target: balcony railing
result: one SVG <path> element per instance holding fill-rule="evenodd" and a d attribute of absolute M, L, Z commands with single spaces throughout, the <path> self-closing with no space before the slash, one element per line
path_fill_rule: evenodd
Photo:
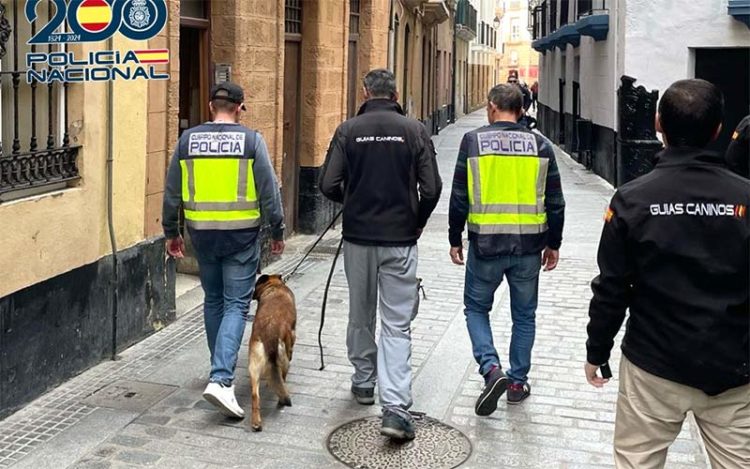
<path fill-rule="evenodd" d="M 29 52 L 43 51 L 48 53 L 66 51 L 66 46 L 54 45 L 43 46 L 27 45 L 28 38 L 36 33 L 36 24 L 26 25 L 22 2 L 13 2 L 9 12 L 7 4 L 0 4 L 0 135 L 4 141 L 0 141 L 0 202 L 22 196 L 62 187 L 68 182 L 79 178 L 77 159 L 79 146 L 70 144 L 68 116 L 68 83 L 57 83 L 41 84 L 36 82 L 26 83 L 23 57 Z M 52 2 L 47 2 L 47 9 L 41 3 L 37 9 L 40 16 L 53 17 Z"/>
<path fill-rule="evenodd" d="M 467 31 L 472 37 L 467 38 L 470 40 L 477 36 L 477 11 L 468 0 L 459 0 L 457 5 L 456 22 L 459 28 L 457 29 Z"/>
<path fill-rule="evenodd" d="M 561 27 L 569 24 L 569 0 L 561 0 L 560 9 L 560 17 L 559 26 Z"/>
<path fill-rule="evenodd" d="M 589 16 L 598 12 L 602 12 L 607 11 L 607 4 L 606 0 L 578 0 L 577 9 L 577 14 L 578 18 L 585 16 Z"/>
<path fill-rule="evenodd" d="M 549 32 L 551 33 L 557 30 L 557 10 L 558 4 L 557 0 L 552 0 L 548 3 L 549 5 L 549 16 L 548 14 L 549 22 Z"/>

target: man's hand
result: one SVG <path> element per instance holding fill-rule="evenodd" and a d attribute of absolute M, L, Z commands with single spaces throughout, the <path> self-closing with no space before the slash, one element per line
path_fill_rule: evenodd
<path fill-rule="evenodd" d="M 550 248 L 545 248 L 542 254 L 542 266 L 544 267 L 543 271 L 550 271 L 554 270 L 557 266 L 559 261 L 559 250 L 555 250 Z"/>
<path fill-rule="evenodd" d="M 604 384 L 608 383 L 609 379 L 602 378 L 596 374 L 600 366 L 593 365 L 587 362 L 585 364 L 585 372 L 588 383 L 597 388 L 602 388 Z"/>
<path fill-rule="evenodd" d="M 177 237 L 166 240 L 166 250 L 169 255 L 175 258 L 184 258 L 184 241 L 181 235 Z"/>
<path fill-rule="evenodd" d="M 464 265 L 463 248 L 461 247 L 451 247 L 450 252 L 450 256 L 453 263 L 457 265 Z"/>
<path fill-rule="evenodd" d="M 279 255 L 283 254 L 285 247 L 285 242 L 282 240 L 272 240 L 271 245 L 271 254 L 274 255 Z"/>

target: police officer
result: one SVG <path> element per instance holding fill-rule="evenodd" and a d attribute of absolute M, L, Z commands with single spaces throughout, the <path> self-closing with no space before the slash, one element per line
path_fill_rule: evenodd
<path fill-rule="evenodd" d="M 281 254 L 284 248 L 283 233 L 283 213 L 278 186 L 263 137 L 258 133 L 239 124 L 240 113 L 245 110 L 243 90 L 235 84 L 227 82 L 214 86 L 210 94 L 210 110 L 214 120 L 185 131 L 179 141 L 169 167 L 164 198 L 162 223 L 167 242 L 167 252 L 174 257 L 184 257 L 184 242 L 178 231 L 179 205 L 183 204 L 185 221 L 195 248 L 200 271 L 201 284 L 205 293 L 204 315 L 206 332 L 211 358 L 210 378 L 202 396 L 229 417 L 243 418 L 244 412 L 235 399 L 233 380 L 235 367 L 255 282 L 259 259 L 258 235 L 262 216 L 271 226 L 271 254 Z"/>
<path fill-rule="evenodd" d="M 539 270 L 543 265 L 546 272 L 555 269 L 558 262 L 563 229 L 565 203 L 554 152 L 549 142 L 541 136 L 533 133 L 517 122 L 523 112 L 523 98 L 520 88 L 513 84 L 501 84 L 489 91 L 487 109 L 489 125 L 465 134 L 460 145 L 449 208 L 449 227 L 450 255 L 454 264 L 464 264 L 462 234 L 467 220 L 470 242 L 466 271 L 464 297 L 466 321 L 473 348 L 473 354 L 486 383 L 475 404 L 475 413 L 481 416 L 489 415 L 496 410 L 498 400 L 508 387 L 508 404 L 521 404 L 531 393 L 528 376 L 531 365 L 531 353 L 535 335 L 535 313 L 537 306 Z M 510 288 L 512 327 L 508 375 L 503 372 L 493 341 L 489 318 L 495 292 L 502 281 L 506 277 Z"/>
<path fill-rule="evenodd" d="M 349 286 L 350 306 L 347 341 L 349 359 L 354 367 L 351 391 L 358 402 L 365 405 L 374 404 L 374 387 L 378 382 L 380 403 L 383 408 L 381 434 L 397 440 L 409 440 L 415 437 L 413 418 L 407 410 L 412 405 L 411 386 L 411 342 L 410 323 L 413 318 L 418 294 L 417 267 L 417 241 L 439 199 L 442 187 L 432 142 L 423 123 L 405 116 L 399 104 L 394 74 L 384 68 L 369 71 L 364 80 L 365 102 L 356 116 L 338 127 L 331 142 L 319 182 L 321 192 L 330 199 L 343 204 L 343 227 L 345 270 Z M 379 297 L 381 328 L 379 347 L 375 342 L 376 312 Z"/>
<path fill-rule="evenodd" d="M 668 449 L 679 433 L 688 411 L 692 411 L 699 426 L 712 467 L 728 469 L 750 468 L 750 314 L 748 310 L 750 238 L 747 210 L 750 199 L 750 182 L 728 171 L 721 156 L 704 149 L 720 134 L 724 102 L 720 91 L 706 80 L 679 80 L 663 93 L 655 123 L 666 145 L 653 171 L 621 187 L 615 194 L 607 211 L 598 256 L 600 275 L 593 280 L 588 329 L 586 377 L 593 386 L 600 387 L 608 380 L 597 375 L 597 368 L 608 361 L 614 340 L 629 308 L 630 315 L 622 345 L 614 445 L 617 468 L 650 469 L 664 467 Z"/>
<path fill-rule="evenodd" d="M 746 178 L 750 178 L 750 115 L 747 115 L 740 123 L 732 135 L 732 139 L 727 149 L 725 156 L 727 163 L 732 171 Z"/>

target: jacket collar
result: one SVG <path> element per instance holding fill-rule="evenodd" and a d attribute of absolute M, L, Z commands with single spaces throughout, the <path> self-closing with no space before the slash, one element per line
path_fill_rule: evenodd
<path fill-rule="evenodd" d="M 683 166 L 699 164 L 711 164 L 725 166 L 724 160 L 720 154 L 703 148 L 691 147 L 667 147 L 656 155 L 656 166 Z"/>
<path fill-rule="evenodd" d="M 379 111 L 389 111 L 396 112 L 404 116 L 403 110 L 397 102 L 384 98 L 373 98 L 364 102 L 357 113 L 358 116 L 368 112 Z"/>
<path fill-rule="evenodd" d="M 527 130 L 525 126 L 516 122 L 504 121 L 497 121 L 489 125 L 490 127 L 504 129 L 520 129 Z"/>

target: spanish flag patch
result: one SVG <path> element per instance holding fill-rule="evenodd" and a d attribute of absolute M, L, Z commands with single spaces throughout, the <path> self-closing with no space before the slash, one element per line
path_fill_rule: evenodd
<path fill-rule="evenodd" d="M 604 221 L 608 223 L 610 222 L 615 215 L 615 213 L 612 209 L 611 207 L 608 207 L 605 213 L 604 217 Z"/>

